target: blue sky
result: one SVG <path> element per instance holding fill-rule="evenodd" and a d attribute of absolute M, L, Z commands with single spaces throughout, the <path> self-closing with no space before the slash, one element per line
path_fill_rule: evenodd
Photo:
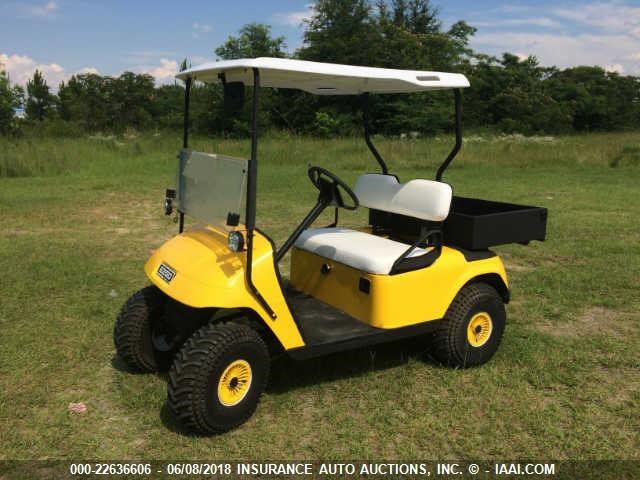
<path fill-rule="evenodd" d="M 309 15 L 309 0 L 255 1 L 216 1 L 192 0 L 188 2 L 79 0 L 0 0 L 0 61 L 14 82 L 23 84 L 38 67 L 53 86 L 74 73 L 91 71 L 115 76 L 125 70 L 152 73 L 159 83 L 170 81 L 179 61 L 188 56 L 194 64 L 214 59 L 214 49 L 244 24 L 255 21 L 272 25 L 274 35 L 285 35 L 290 50 L 300 47 L 302 40 L 302 20 Z M 580 64 L 599 65 L 622 73 L 640 75 L 640 0 L 590 1 L 510 1 L 436 0 L 444 26 L 462 18 L 479 29 L 471 44 L 476 50 L 492 54 L 508 51 L 520 55 L 535 54 L 543 64 L 564 67 Z"/>

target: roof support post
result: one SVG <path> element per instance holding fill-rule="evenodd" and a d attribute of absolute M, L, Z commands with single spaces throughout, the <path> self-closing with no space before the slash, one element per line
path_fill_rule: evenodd
<path fill-rule="evenodd" d="M 257 167 L 258 122 L 260 79 L 259 68 L 253 68 L 253 89 L 252 108 L 251 131 L 251 157 L 248 164 L 246 202 L 246 234 L 247 258 L 245 272 L 245 277 L 248 285 L 257 301 L 267 312 L 273 320 L 277 317 L 275 313 L 253 283 L 252 276 L 253 250 L 253 240 L 255 227 L 256 209 Z"/>
<path fill-rule="evenodd" d="M 388 175 L 388 169 L 386 164 L 384 160 L 372 142 L 370 138 L 369 111 L 369 93 L 367 92 L 362 94 L 363 125 L 364 131 L 365 141 L 369 149 L 374 156 L 381 167 L 383 174 Z"/>
<path fill-rule="evenodd" d="M 185 86 L 184 103 L 184 113 L 183 136 L 183 148 L 188 148 L 189 119 L 190 103 L 190 94 L 192 83 L 192 77 L 187 77 Z"/>
<path fill-rule="evenodd" d="M 462 145 L 462 115 L 461 94 L 461 90 L 458 88 L 454 89 L 455 107 L 455 145 L 445 160 L 438 169 L 436 175 L 436 181 L 441 181 L 444 172 L 455 157 L 459 151 Z"/>
<path fill-rule="evenodd" d="M 192 84 L 192 78 L 188 77 L 185 83 L 184 106 L 184 113 L 183 136 L 183 149 L 188 149 L 189 131 L 189 124 L 190 102 L 190 95 Z M 181 211 L 179 211 L 179 233 L 182 233 L 184 229 L 184 213 Z"/>
<path fill-rule="evenodd" d="M 256 205 L 257 166 L 258 121 L 259 99 L 260 79 L 259 70 L 253 67 L 253 90 L 252 107 L 251 130 L 251 154 L 249 163 L 247 176 L 246 219 L 246 224 L 248 236 L 248 246 L 255 227 Z"/>

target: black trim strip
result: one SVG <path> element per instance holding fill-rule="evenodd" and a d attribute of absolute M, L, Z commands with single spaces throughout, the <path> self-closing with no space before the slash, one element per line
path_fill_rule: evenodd
<path fill-rule="evenodd" d="M 424 228 L 419 238 L 407 249 L 403 253 L 393 264 L 389 273 L 391 275 L 410 271 L 430 266 L 434 262 L 438 259 L 441 253 L 442 243 L 442 231 L 439 229 L 428 230 Z M 408 257 L 418 246 L 425 243 L 431 235 L 437 235 L 438 240 L 433 246 L 432 250 L 424 254 L 414 257 Z"/>
<path fill-rule="evenodd" d="M 407 257 L 397 260 L 388 275 L 395 275 L 409 272 L 423 269 L 432 265 L 441 255 L 441 246 L 435 246 L 433 249 L 426 253 L 418 256 L 411 257 Z"/>
<path fill-rule="evenodd" d="M 465 249 L 461 247 L 455 246 L 447 246 L 450 248 L 458 251 L 464 255 L 466 261 L 470 262 L 492 258 L 498 255 L 496 253 L 488 249 L 484 250 L 471 250 Z"/>
<path fill-rule="evenodd" d="M 438 319 L 404 327 L 393 329 L 377 329 L 378 331 L 334 342 L 312 345 L 286 350 L 287 354 L 296 360 L 303 360 L 321 356 L 342 351 L 350 350 L 404 339 L 433 332 L 438 327 L 442 320 Z"/>

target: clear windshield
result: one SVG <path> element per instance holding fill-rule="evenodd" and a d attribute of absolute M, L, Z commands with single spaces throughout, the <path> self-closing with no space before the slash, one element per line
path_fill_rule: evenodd
<path fill-rule="evenodd" d="M 244 223 L 245 211 L 245 198 L 248 161 L 219 154 L 210 154 L 194 151 L 184 150 L 180 152 L 177 182 L 177 201 L 179 210 L 184 213 L 208 224 L 229 229 L 234 228 L 227 224 L 229 218 L 236 216 L 238 223 Z"/>

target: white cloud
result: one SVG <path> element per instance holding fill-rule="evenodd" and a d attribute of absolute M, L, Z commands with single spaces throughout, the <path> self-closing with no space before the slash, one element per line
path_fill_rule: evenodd
<path fill-rule="evenodd" d="M 100 74 L 99 70 L 95 67 L 84 67 L 77 71 L 76 74 L 93 74 L 100 75 Z"/>
<path fill-rule="evenodd" d="M 627 5 L 618 1 L 607 2 L 609 3 L 598 2 L 582 5 L 576 8 L 556 8 L 552 10 L 553 15 L 586 26 L 602 30 L 610 33 L 617 32 L 633 36 L 640 39 L 640 7 Z"/>
<path fill-rule="evenodd" d="M 624 72 L 624 66 L 618 63 L 617 64 L 607 65 L 605 65 L 604 69 L 608 72 L 615 72 L 621 74 L 625 73 Z"/>
<path fill-rule="evenodd" d="M 43 75 L 50 87 L 57 87 L 60 82 L 69 76 L 63 67 L 56 63 L 39 63 L 30 57 L 16 54 L 9 55 L 2 53 L 0 56 L 0 63 L 2 67 L 8 74 L 12 82 L 24 86 L 33 75 L 36 69 L 40 71 Z"/>
<path fill-rule="evenodd" d="M 553 65 L 564 68 L 580 65 L 594 65 L 618 67 L 624 72 L 634 75 L 640 74 L 640 61 L 632 58 L 637 52 L 638 42 L 631 37 L 622 33 L 618 34 L 582 34 L 573 36 L 566 34 L 545 34 L 526 32 L 497 32 L 495 33 L 480 33 L 473 37 L 471 42 L 473 47 L 477 50 L 495 54 L 499 54 L 506 51 L 512 52 L 516 51 L 523 55 L 535 55 L 543 65 L 549 66 Z"/>
<path fill-rule="evenodd" d="M 480 27 L 480 31 L 471 40 L 472 46 L 479 51 L 498 55 L 504 52 L 516 52 L 520 55 L 535 55 L 543 65 L 555 65 L 563 68 L 579 65 L 598 65 L 611 71 L 622 72 L 633 75 L 640 75 L 640 7 L 618 0 L 607 2 L 598 0 L 590 2 L 567 4 L 563 6 L 542 7 L 505 5 L 493 10 L 502 17 L 486 19 L 486 17 L 477 22 L 471 21 L 472 25 Z M 542 33 L 526 27 L 540 27 L 550 29 Z M 490 27 L 491 31 L 483 31 L 483 27 Z"/>
<path fill-rule="evenodd" d="M 214 61 L 214 59 L 210 57 L 200 56 L 193 56 L 188 59 L 189 62 L 193 65 L 198 65 L 203 63 L 210 62 Z"/>
<path fill-rule="evenodd" d="M 547 17 L 532 17 L 530 18 L 521 18 L 507 19 L 488 21 L 469 21 L 470 24 L 475 27 L 488 27 L 493 28 L 493 27 L 516 26 L 534 26 L 548 28 L 558 28 L 562 25 L 554 20 Z"/>
<path fill-rule="evenodd" d="M 533 11 L 535 10 L 535 7 L 528 6 L 524 5 L 520 5 L 504 4 L 495 9 L 502 13 L 516 13 L 520 14 Z"/>
<path fill-rule="evenodd" d="M 68 80 L 73 74 L 92 73 L 99 73 L 96 67 L 85 67 L 79 70 L 70 72 L 60 65 L 56 63 L 44 63 L 38 62 L 29 56 L 13 54 L 9 55 L 0 52 L 0 67 L 7 72 L 12 83 L 25 86 L 29 80 L 33 77 L 35 70 L 39 70 L 42 74 L 45 80 L 53 92 L 57 92 L 60 82 Z"/>
<path fill-rule="evenodd" d="M 29 56 L 23 55 L 0 53 L 0 68 L 8 73 L 11 83 L 26 86 L 27 82 L 32 78 L 35 70 L 39 70 L 50 87 L 52 92 L 57 92 L 60 82 L 68 80 L 73 74 L 102 74 L 95 66 L 89 66 L 73 71 L 69 71 L 59 64 L 39 62 Z M 137 66 L 129 69 L 139 73 L 147 73 L 154 77 L 158 84 L 173 83 L 175 75 L 178 71 L 179 65 L 177 61 L 162 57 L 156 65 L 151 63 Z"/>
<path fill-rule="evenodd" d="M 200 35 L 209 33 L 213 30 L 212 26 L 205 24 L 201 24 L 197 22 L 195 22 L 192 26 L 192 37 L 195 38 L 199 38 Z"/>
<path fill-rule="evenodd" d="M 24 13 L 30 16 L 39 17 L 49 17 L 55 14 L 59 10 L 59 6 L 58 2 L 54 1 L 48 1 L 47 3 L 41 4 L 24 5 L 22 9 Z"/>
<path fill-rule="evenodd" d="M 147 73 L 154 77 L 157 83 L 161 84 L 172 83 L 179 68 L 178 61 L 165 58 L 160 58 L 160 66 L 150 67 L 140 67 L 140 72 Z"/>
<path fill-rule="evenodd" d="M 176 56 L 176 51 L 160 50 L 136 50 L 127 52 L 125 59 L 126 64 L 145 65 L 155 62 L 160 58 L 167 58 L 171 57 Z"/>
<path fill-rule="evenodd" d="M 300 11 L 296 11 L 285 13 L 278 13 L 273 16 L 274 21 L 279 24 L 288 26 L 293 27 L 300 27 L 303 23 L 311 18 L 313 14 L 313 4 L 306 5 L 306 10 Z"/>

